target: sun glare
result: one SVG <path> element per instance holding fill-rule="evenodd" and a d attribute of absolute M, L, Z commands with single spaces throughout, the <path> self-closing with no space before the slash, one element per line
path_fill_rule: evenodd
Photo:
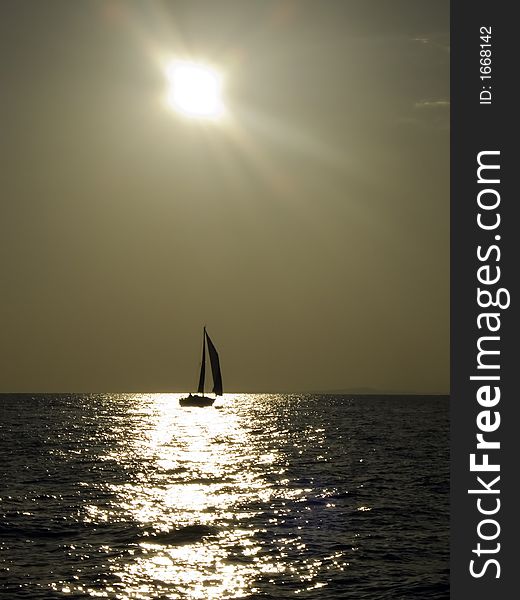
<path fill-rule="evenodd" d="M 187 117 L 203 119 L 218 119 L 224 115 L 224 108 L 221 94 L 222 90 L 222 77 L 216 70 L 202 64 L 187 62 L 174 62 L 169 67 L 167 73 L 170 85 L 168 96 L 169 104 L 176 110 Z"/>

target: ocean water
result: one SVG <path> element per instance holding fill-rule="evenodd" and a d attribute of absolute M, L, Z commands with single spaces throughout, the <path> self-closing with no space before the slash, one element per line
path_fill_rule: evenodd
<path fill-rule="evenodd" d="M 176 394 L 124 395 L 0 395 L 0 598 L 217 599 L 237 598 L 388 599 L 437 599 L 449 597 L 449 482 L 448 399 L 444 397 L 356 397 L 333 395 L 226 395 L 210 408 L 180 408 Z"/>

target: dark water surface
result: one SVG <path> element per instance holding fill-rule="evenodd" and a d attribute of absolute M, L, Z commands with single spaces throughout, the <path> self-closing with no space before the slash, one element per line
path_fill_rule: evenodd
<path fill-rule="evenodd" d="M 236 598 L 393 599 L 448 599 L 449 534 L 449 479 L 448 398 L 431 397 L 375 397 L 271 395 L 227 395 L 211 408 L 179 408 L 177 394 L 107 395 L 0 395 L 0 596 L 7 599 L 26 598 L 216 599 Z"/>

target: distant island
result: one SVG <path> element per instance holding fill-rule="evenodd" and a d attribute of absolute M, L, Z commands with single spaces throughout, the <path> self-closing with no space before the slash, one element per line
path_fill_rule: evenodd
<path fill-rule="evenodd" d="M 341 389 L 325 390 L 318 390 L 303 392 L 299 393 L 316 394 L 345 395 L 365 395 L 376 396 L 380 395 L 409 396 L 450 396 L 449 392 L 427 392 L 396 390 L 384 390 L 367 387 L 360 387 L 356 388 Z"/>

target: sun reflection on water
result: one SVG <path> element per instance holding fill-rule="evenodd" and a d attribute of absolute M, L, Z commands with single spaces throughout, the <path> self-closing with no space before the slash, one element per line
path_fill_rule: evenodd
<path fill-rule="evenodd" d="M 4 475 L 5 492 L 1 496 L 3 565 L 9 597 L 97 597 L 111 600 L 288 597 L 294 594 L 319 599 L 338 597 L 347 589 L 361 599 L 372 598 L 376 588 L 389 598 L 408 581 L 413 597 L 443 598 L 448 589 L 446 576 L 448 511 L 444 445 L 447 433 L 447 405 L 439 414 L 438 401 L 379 399 L 347 402 L 341 397 L 285 395 L 258 395 L 228 396 L 211 408 L 180 408 L 177 395 L 65 394 L 26 400 L 30 410 L 20 411 L 19 399 L 8 400 L 1 446 L 12 459 Z M 403 440 L 400 424 L 413 421 L 418 426 Z M 412 460 L 409 449 L 425 437 L 427 444 Z M 19 456 L 8 453 L 13 446 L 19 449 Z M 394 469 L 399 459 L 404 472 Z"/>
<path fill-rule="evenodd" d="M 142 599 L 153 597 L 199 599 L 239 598 L 251 593 L 260 593 L 259 581 L 268 586 L 283 577 L 285 587 L 292 582 L 292 593 L 327 585 L 316 576 L 329 569 L 342 570 L 346 564 L 341 550 L 325 558 L 308 555 L 303 533 L 309 523 L 316 527 L 315 507 L 306 504 L 313 490 L 305 481 L 294 482 L 287 475 L 289 453 L 300 455 L 305 440 L 293 447 L 286 429 L 255 422 L 248 411 L 240 410 L 246 397 L 227 395 L 218 407 L 180 408 L 176 394 L 128 396 L 126 428 L 121 434 L 115 447 L 107 447 L 103 461 L 115 463 L 127 475 L 106 485 L 112 501 L 86 504 L 82 521 L 99 527 L 117 524 L 122 540 L 110 540 L 95 551 L 103 553 L 110 575 L 102 587 L 83 589 L 80 582 L 65 582 L 70 593 L 84 591 L 93 596 Z M 323 453 L 323 428 L 307 431 L 307 438 Z M 333 510 L 335 505 L 324 501 L 322 510 Z"/>
<path fill-rule="evenodd" d="M 253 580 L 258 572 L 258 554 L 260 547 L 252 538 L 253 530 L 238 528 L 241 515 L 235 509 L 245 500 L 267 501 L 270 493 L 261 477 L 246 469 L 257 457 L 248 456 L 248 433 L 235 413 L 211 408 L 179 408 L 176 395 L 143 396 L 140 412 L 141 426 L 140 434 L 129 440 L 127 453 L 139 456 L 147 466 L 147 484 L 127 483 L 114 488 L 129 520 L 141 524 L 146 534 L 139 543 L 139 555 L 132 562 L 122 563 L 115 561 L 114 572 L 124 585 L 126 596 L 133 597 L 149 593 L 143 589 L 143 581 L 153 582 L 154 589 L 168 590 L 168 597 L 191 598 L 230 598 L 244 596 L 252 587 Z M 276 459 L 272 452 L 259 458 L 258 463 L 270 464 Z M 260 570 L 269 571 L 277 567 L 266 562 Z M 239 559 L 229 560 L 230 548 Z M 226 397 L 225 404 L 232 404 L 234 397 Z"/>

